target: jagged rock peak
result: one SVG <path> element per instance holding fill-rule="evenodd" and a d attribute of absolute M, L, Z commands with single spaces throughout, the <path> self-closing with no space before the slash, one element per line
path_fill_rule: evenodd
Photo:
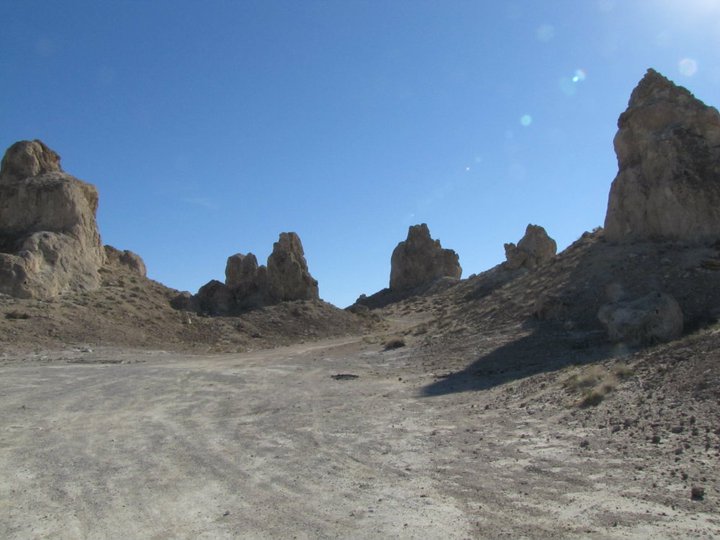
<path fill-rule="evenodd" d="M 280 233 L 279 240 L 273 244 L 273 251 L 267 262 L 267 269 L 270 295 L 280 301 L 299 300 L 310 300 L 319 299 L 318 282 L 310 275 L 304 253 L 302 243 L 298 235 L 293 232 Z"/>
<path fill-rule="evenodd" d="M 517 246 L 513 243 L 504 244 L 505 251 L 507 260 L 505 264 L 508 269 L 517 269 L 523 267 L 529 269 L 533 269 L 553 259 L 557 252 L 557 243 L 547 233 L 543 227 L 537 225 L 529 224 L 527 225 L 524 237 L 518 242 Z"/>
<path fill-rule="evenodd" d="M 433 240 L 427 224 L 423 223 L 409 227 L 407 239 L 399 243 L 393 252 L 391 260 L 390 290 L 407 290 L 431 283 L 439 278 L 446 277 L 459 279 L 462 272 L 458 254 L 450 249 L 443 249 L 439 240 Z"/>
<path fill-rule="evenodd" d="M 683 87 L 675 84 L 669 79 L 650 67 L 644 76 L 632 92 L 628 105 L 628 109 L 647 106 L 661 100 L 666 101 L 674 101 L 684 105 L 695 103 L 702 105 L 693 95 L 690 91 Z"/>
<path fill-rule="evenodd" d="M 655 71 L 650 69 L 632 93 L 627 110 L 620 115 L 614 145 L 618 160 L 619 170 L 610 190 L 605 225 L 605 237 L 612 242 L 661 241 L 680 241 L 693 244 L 717 240 L 720 236 L 720 116 L 715 108 L 707 106 L 685 89 L 676 85 Z"/>

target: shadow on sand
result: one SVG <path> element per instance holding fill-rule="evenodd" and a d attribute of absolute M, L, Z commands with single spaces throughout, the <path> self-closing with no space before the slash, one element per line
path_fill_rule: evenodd
<path fill-rule="evenodd" d="M 464 369 L 447 374 L 421 390 L 421 396 L 430 397 L 462 392 L 483 390 L 541 373 L 556 371 L 570 365 L 578 365 L 590 363 L 627 353 L 627 349 L 620 349 L 606 344 L 602 337 L 593 332 L 575 336 L 539 329 L 533 333 L 518 339 L 479 357 Z"/>

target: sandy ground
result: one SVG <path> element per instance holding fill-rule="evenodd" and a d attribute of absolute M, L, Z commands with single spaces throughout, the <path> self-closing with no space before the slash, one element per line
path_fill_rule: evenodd
<path fill-rule="evenodd" d="M 253 353 L 217 356 L 104 349 L 44 353 L 0 360 L 0 538 L 583 538 L 720 537 L 720 519 L 715 491 L 701 501 L 691 501 L 686 488 L 655 484 L 647 455 L 624 457 L 606 448 L 594 430 L 574 421 L 565 404 L 550 399 L 541 373 L 529 383 L 511 381 L 480 390 L 432 392 L 444 375 L 417 369 L 420 353 L 409 347 L 388 351 L 355 337 Z"/>

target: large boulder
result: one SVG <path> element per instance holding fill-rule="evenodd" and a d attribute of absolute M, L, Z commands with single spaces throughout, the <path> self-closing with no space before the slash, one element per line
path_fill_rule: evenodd
<path fill-rule="evenodd" d="M 98 197 L 96 188 L 63 172 L 59 163 L 59 156 L 40 141 L 18 141 L 8 149 L 0 166 L 0 292 L 22 298 L 50 298 L 65 292 L 77 290 L 91 290 L 100 286 L 99 270 L 106 258 L 96 224 Z"/>
<path fill-rule="evenodd" d="M 671 296 L 664 293 L 654 292 L 633 301 L 620 301 L 607 304 L 601 307 L 598 313 L 598 318 L 606 329 L 610 339 L 615 342 L 620 342 L 630 345 L 637 345 L 671 341 L 681 336 L 683 331 L 683 313 L 677 301 Z"/>
<path fill-rule="evenodd" d="M 504 244 L 506 259 L 505 266 L 509 269 L 515 269 L 522 268 L 533 269 L 553 259 L 557 252 L 557 243 L 547 233 L 543 227 L 537 225 L 529 224 L 523 237 L 517 244 L 511 243 Z"/>
<path fill-rule="evenodd" d="M 424 223 L 419 225 L 410 226 L 406 240 L 399 243 L 393 251 L 391 259 L 390 291 L 397 291 L 407 290 L 426 285 L 440 278 L 446 277 L 459 279 L 462 273 L 458 254 L 450 249 L 443 249 L 439 241 L 431 238 L 428 226 Z"/>
<path fill-rule="evenodd" d="M 605 237 L 614 242 L 656 241 L 662 240 L 681 241 L 692 244 L 718 240 L 720 236 L 720 116 L 715 108 L 706 106 L 684 88 L 677 86 L 651 68 L 632 93 L 627 110 L 619 118 L 614 144 L 620 169 L 611 187 L 605 223 Z"/>

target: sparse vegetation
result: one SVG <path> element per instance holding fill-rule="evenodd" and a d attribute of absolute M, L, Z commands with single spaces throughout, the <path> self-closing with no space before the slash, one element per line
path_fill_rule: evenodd
<path fill-rule="evenodd" d="M 626 364 L 618 364 L 613 367 L 613 372 L 615 376 L 619 379 L 623 380 L 629 378 L 634 374 L 634 370 Z"/>
<path fill-rule="evenodd" d="M 600 365 L 594 365 L 584 369 L 581 373 L 576 373 L 567 378 L 564 382 L 563 385 L 569 392 L 581 392 L 581 397 L 576 405 L 581 408 L 594 407 L 601 403 L 607 395 L 615 389 L 620 380 L 628 378 L 633 374 L 633 370 L 625 364 L 618 364 L 610 368 Z"/>
<path fill-rule="evenodd" d="M 582 408 L 594 407 L 598 405 L 602 402 L 606 395 L 612 388 L 608 386 L 603 386 L 605 387 L 595 388 L 590 390 L 585 393 L 582 399 L 578 402 L 578 406 Z"/>
<path fill-rule="evenodd" d="M 23 312 L 15 310 L 8 312 L 4 315 L 6 319 L 15 320 L 20 320 L 29 319 L 30 315 L 24 312 Z"/>
<path fill-rule="evenodd" d="M 384 345 L 384 350 L 391 350 L 399 348 L 406 346 L 406 342 L 405 342 L 404 338 L 396 336 L 388 339 Z"/>

